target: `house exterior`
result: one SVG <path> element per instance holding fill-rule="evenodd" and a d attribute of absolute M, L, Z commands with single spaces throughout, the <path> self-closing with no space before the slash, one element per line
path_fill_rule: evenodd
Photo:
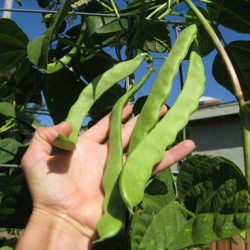
<path fill-rule="evenodd" d="M 189 123 L 191 139 L 196 143 L 196 149 L 194 153 L 214 155 L 215 156 L 222 156 L 227 158 L 231 160 L 244 172 L 244 158 L 243 153 L 241 127 L 238 104 L 236 102 L 223 104 L 219 104 L 219 102 L 212 102 L 208 103 L 204 102 L 198 110 L 191 115 Z"/>

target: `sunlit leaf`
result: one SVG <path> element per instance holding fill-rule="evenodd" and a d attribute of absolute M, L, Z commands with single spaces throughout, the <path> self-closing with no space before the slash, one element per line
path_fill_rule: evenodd
<path fill-rule="evenodd" d="M 177 182 L 177 186 L 180 197 L 184 202 L 187 209 L 191 210 L 194 213 L 192 217 L 178 234 L 171 241 L 168 245 L 168 249 L 182 249 L 190 246 L 202 244 L 207 244 L 216 240 L 230 238 L 249 228 L 250 228 L 250 211 L 249 202 L 248 183 L 241 171 L 234 163 L 227 159 L 222 157 L 218 157 L 195 155 L 186 160 L 181 166 Z"/>

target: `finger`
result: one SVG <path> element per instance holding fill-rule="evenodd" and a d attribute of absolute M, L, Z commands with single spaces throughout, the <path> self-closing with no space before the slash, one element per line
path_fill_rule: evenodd
<path fill-rule="evenodd" d="M 136 116 L 131 119 L 123 126 L 122 133 L 122 143 L 124 148 L 128 146 L 132 132 L 139 117 L 139 115 Z M 167 111 L 167 107 L 164 105 L 161 110 L 160 112 L 160 116 L 164 115 Z"/>
<path fill-rule="evenodd" d="M 46 127 L 41 127 L 37 129 L 33 137 L 30 145 L 26 153 L 27 154 L 33 156 L 31 157 L 38 156 L 49 156 L 51 153 L 53 146 L 53 140 L 60 134 L 67 136 L 71 133 L 72 129 L 72 127 L 70 123 L 66 122 L 63 122 L 59 124 L 51 127 L 45 128 Z"/>
<path fill-rule="evenodd" d="M 164 157 L 159 164 L 156 165 L 153 171 L 153 175 L 171 166 L 179 161 L 183 159 L 194 150 L 196 146 L 192 140 L 185 140 L 183 141 L 172 148 L 166 152 Z"/>
<path fill-rule="evenodd" d="M 109 114 L 107 115 L 99 121 L 92 127 L 83 133 L 82 136 L 89 139 L 94 141 L 98 143 L 101 143 L 107 138 L 109 130 L 109 126 L 111 115 L 112 114 Z M 132 106 L 129 104 L 127 104 L 124 108 L 122 116 L 123 119 L 125 119 L 131 114 L 132 110 Z"/>

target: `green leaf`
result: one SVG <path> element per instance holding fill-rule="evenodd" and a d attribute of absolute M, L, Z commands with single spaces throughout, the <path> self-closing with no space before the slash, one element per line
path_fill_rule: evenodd
<path fill-rule="evenodd" d="M 149 230 L 156 230 L 155 227 L 157 227 L 158 221 L 154 222 L 155 218 L 159 215 L 158 219 L 163 217 L 162 216 L 166 215 L 164 211 L 168 211 L 172 210 L 173 206 L 179 206 L 175 204 L 168 206 L 175 198 L 175 193 L 173 185 L 173 180 L 172 175 L 170 169 L 167 169 L 156 176 L 147 188 L 145 196 L 143 201 L 141 205 L 137 208 L 133 217 L 132 223 L 131 240 L 131 246 L 133 250 L 141 249 L 141 244 L 146 244 L 149 239 L 149 234 L 146 232 Z M 163 223 L 159 230 L 165 230 Z M 155 238 L 150 240 L 156 240 Z M 148 249 L 154 249 L 153 247 Z M 163 241 L 166 239 L 162 239 Z M 180 222 L 181 224 L 181 217 Z"/>
<path fill-rule="evenodd" d="M 98 52 L 100 53 L 93 54 L 87 57 L 89 58 L 90 59 L 86 59 L 86 57 L 82 56 L 81 56 L 80 60 L 80 64 L 76 64 L 78 65 L 76 66 L 80 71 L 84 78 L 89 82 L 99 75 L 103 73 L 114 66 L 115 62 L 116 64 L 118 62 L 108 54 L 104 52 Z"/>
<path fill-rule="evenodd" d="M 185 203 L 187 208 L 195 213 L 216 212 L 238 211 L 237 206 L 241 206 L 240 200 L 238 196 L 241 191 L 248 190 L 248 185 L 246 180 L 240 169 L 231 161 L 222 157 L 195 155 L 188 159 L 182 164 L 177 181 L 177 186 L 180 197 Z M 232 200 L 236 199 L 239 203 L 232 204 Z M 245 204 L 242 208 L 245 209 Z"/>
<path fill-rule="evenodd" d="M 86 42 L 91 43 L 88 45 L 97 47 L 102 46 L 100 47 L 106 46 L 113 42 L 113 41 L 117 39 L 118 36 L 124 33 L 128 28 L 128 19 L 126 18 L 121 18 L 119 23 L 116 17 L 105 17 L 89 16 L 85 19 L 86 25 Z"/>
<path fill-rule="evenodd" d="M 10 103 L 6 102 L 0 102 L 0 114 L 7 116 L 12 117 L 27 124 L 36 129 L 36 128 L 41 126 L 41 124 L 32 118 L 27 115 L 23 112 L 19 110 L 14 106 Z"/>
<path fill-rule="evenodd" d="M 22 145 L 19 142 L 11 138 L 6 138 L 4 139 L 0 139 L 0 164 L 5 163 L 12 160 L 15 156 L 18 150 L 18 148 Z"/>
<path fill-rule="evenodd" d="M 230 58 L 238 76 L 243 93 L 245 100 L 250 100 L 250 67 L 249 69 L 250 61 L 250 41 L 233 41 L 225 47 L 226 50 Z M 212 72 L 215 79 L 218 82 L 227 89 L 233 94 L 234 94 L 231 82 L 226 67 L 219 54 L 217 54 L 214 60 Z"/>
<path fill-rule="evenodd" d="M 43 91 L 48 109 L 53 120 L 55 124 L 65 120 L 69 111 L 70 107 L 74 104 L 82 90 L 86 85 L 76 77 L 74 73 L 66 69 L 63 69 L 53 74 L 46 75 L 45 80 L 45 85 Z"/>
<path fill-rule="evenodd" d="M 51 27 L 46 30 L 43 35 L 40 36 L 35 39 L 30 41 L 28 44 L 27 53 L 28 51 L 28 57 L 31 62 L 38 67 L 44 69 L 46 69 L 48 62 L 48 56 L 49 46 L 54 37 L 58 32 L 63 21 L 69 10 L 71 6 L 72 1 L 70 0 L 65 0 L 63 5 L 57 13 L 54 18 Z"/>
<path fill-rule="evenodd" d="M 22 60 L 26 57 L 26 49 L 28 41 L 28 39 L 25 33 L 19 28 L 15 22 L 9 19 L 2 19 L 4 18 L 0 19 L 0 72 L 9 70 L 13 68 Z"/>
<path fill-rule="evenodd" d="M 139 28 L 137 28 L 137 32 L 133 40 L 137 47 L 139 49 L 146 52 L 150 51 L 155 52 L 161 53 L 169 51 L 171 46 L 171 42 L 169 33 L 168 26 L 167 24 L 159 21 L 150 21 L 144 20 L 143 22 L 139 23 Z"/>
<path fill-rule="evenodd" d="M 168 245 L 167 248 L 170 250 L 174 250 L 183 249 L 190 246 L 205 244 L 222 239 L 230 238 L 238 234 L 245 229 L 250 228 L 250 211 L 245 212 L 233 213 L 229 214 L 213 213 L 200 214 L 189 220 L 187 224 L 184 227 Z"/>
<path fill-rule="evenodd" d="M 208 9 L 212 16 L 213 20 L 218 22 L 218 23 L 223 25 L 238 32 L 246 33 L 250 33 L 250 2 L 246 0 L 212 0 L 212 4 L 207 4 Z"/>
<path fill-rule="evenodd" d="M 13 20 L 9 19 L 1 18 L 0 21 L 0 34 L 4 34 L 16 39 L 17 40 L 18 40 L 25 48 L 29 40 L 27 36 L 23 31 Z"/>
<path fill-rule="evenodd" d="M 182 229 L 186 222 L 186 215 L 183 211 L 182 207 L 177 201 L 172 201 L 161 209 L 159 213 L 154 216 L 153 220 L 148 227 L 138 248 L 134 249 L 156 250 L 154 249 L 160 250 L 164 250 L 170 241 L 175 237 L 176 233 Z"/>
<path fill-rule="evenodd" d="M 182 249 L 186 247 L 202 244 L 207 244 L 215 240 L 230 238 L 250 227 L 250 212 L 249 201 L 248 184 L 244 176 L 236 165 L 228 159 L 221 157 L 194 155 L 185 161 L 181 166 L 177 182 L 177 187 L 180 198 L 184 201 L 186 208 L 196 213 L 187 223 L 184 227 L 168 245 L 168 249 Z"/>

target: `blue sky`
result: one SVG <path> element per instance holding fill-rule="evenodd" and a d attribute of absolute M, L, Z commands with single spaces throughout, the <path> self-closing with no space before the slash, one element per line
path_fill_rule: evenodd
<path fill-rule="evenodd" d="M 223 103 L 224 102 L 231 102 L 235 100 L 233 96 L 226 90 L 217 83 L 214 79 L 211 72 L 212 67 L 213 59 L 217 51 L 214 51 L 207 56 L 203 58 L 204 66 L 205 64 L 206 76 L 207 79 L 206 84 L 206 88 L 204 94 L 205 96 L 209 96 L 221 99 Z M 44 29 L 44 26 L 42 22 L 41 14 L 21 13 L 12 13 L 12 19 L 16 21 L 21 28 L 26 32 L 30 39 L 34 38 L 42 33 Z M 223 27 L 220 27 L 220 30 L 224 38 L 227 43 L 235 39 L 240 40 L 250 39 L 250 35 L 240 34 L 229 30 Z M 180 90 L 179 76 L 177 75 L 172 93 L 168 102 L 171 106 L 174 101 Z M 157 71 L 152 78 L 151 76 L 149 83 L 145 86 L 137 93 L 136 97 L 146 95 L 151 87 L 153 81 L 157 75 Z M 23 8 L 38 9 L 39 7 L 35 0 L 23 0 Z M 157 60 L 154 64 L 156 68 L 156 72 L 158 68 L 159 69 L 161 64 L 164 60 Z M 0 0 L 0 7 L 3 7 L 4 0 Z M 15 1 L 13 8 L 20 8 Z M 139 71 L 137 75 L 138 80 L 142 73 Z M 184 64 L 184 70 L 186 67 Z"/>

